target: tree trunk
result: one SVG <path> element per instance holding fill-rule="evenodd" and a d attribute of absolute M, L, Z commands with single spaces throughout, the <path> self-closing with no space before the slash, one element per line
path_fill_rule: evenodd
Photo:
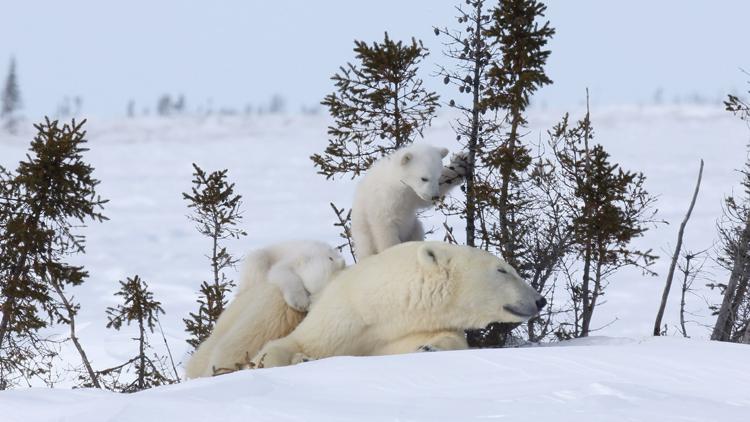
<path fill-rule="evenodd" d="M 401 113 L 399 103 L 399 92 L 400 88 L 398 83 L 394 83 L 394 128 L 396 135 L 396 141 L 395 148 L 398 149 L 402 147 L 405 144 L 406 140 L 401 138 L 402 134 L 401 129 Z"/>
<path fill-rule="evenodd" d="M 479 120 L 480 116 L 479 109 L 481 81 L 480 79 L 481 57 L 481 42 L 480 44 L 482 26 L 481 23 L 482 2 L 477 3 L 475 13 L 477 17 L 475 25 L 475 31 L 474 35 L 475 41 L 474 60 L 473 64 L 474 68 L 472 112 L 471 131 L 468 143 L 468 162 L 466 178 L 466 205 L 465 209 L 466 227 L 466 244 L 469 246 L 475 246 L 475 233 L 476 229 L 475 224 L 476 204 L 475 181 L 475 168 L 476 154 L 478 146 L 478 136 Z"/>
<path fill-rule="evenodd" d="M 11 315 L 13 311 L 13 307 L 14 303 L 13 298 L 6 298 L 6 299 L 2 306 L 2 311 L 3 315 L 0 324 L 0 350 L 2 350 L 2 345 L 7 333 Z"/>
<path fill-rule="evenodd" d="M 738 243 L 731 274 L 724 295 L 717 319 L 710 340 L 727 341 L 731 333 L 731 323 L 737 315 L 732 315 L 731 310 L 738 284 L 741 278 L 746 275 L 747 261 L 748 261 L 747 252 L 748 241 L 750 241 L 750 215 L 748 215 Z"/>
<path fill-rule="evenodd" d="M 680 314 L 680 325 L 683 337 L 688 338 L 685 323 L 685 307 L 686 299 L 685 301 L 686 293 L 688 290 L 688 282 L 690 271 L 690 261 L 693 256 L 689 255 L 686 258 L 686 265 L 684 273 L 684 277 L 682 285 L 681 293 Z"/>
<path fill-rule="evenodd" d="M 144 320 L 143 309 L 141 306 L 139 314 L 139 359 L 140 365 L 138 373 L 138 382 L 139 390 L 144 390 L 145 388 L 146 359 L 145 356 L 145 337 Z"/>
<path fill-rule="evenodd" d="M 740 306 L 746 299 L 748 285 L 748 281 L 750 278 L 750 262 L 748 262 L 743 275 L 739 278 L 730 309 L 730 318 L 727 322 L 727 330 L 728 336 L 731 336 L 733 328 L 738 317 L 738 313 Z M 737 333 L 738 338 L 742 334 Z"/>
<path fill-rule="evenodd" d="M 750 321 L 748 321 L 746 325 L 744 334 L 742 338 L 741 342 L 745 344 L 750 344 Z"/>
<path fill-rule="evenodd" d="M 682 247 L 684 231 L 695 205 L 701 182 L 704 164 L 701 158 L 698 177 L 691 201 L 687 212 L 679 227 L 676 247 L 670 265 L 664 289 L 654 325 L 653 336 L 659 336 L 661 331 L 661 325 L 672 283 L 675 270 L 679 256 Z"/>
<path fill-rule="evenodd" d="M 76 348 L 80 356 L 85 369 L 88 373 L 94 387 L 101 388 L 101 386 L 87 356 L 76 335 L 74 310 L 72 305 L 68 300 L 57 281 L 50 279 L 49 282 L 54 288 L 63 303 L 64 306 L 68 315 L 70 330 L 70 337 Z"/>
<path fill-rule="evenodd" d="M 590 305 L 590 301 L 589 297 L 590 291 L 591 256 L 591 247 L 590 240 L 587 244 L 584 256 L 584 267 L 581 293 L 582 297 L 582 301 L 581 318 L 582 316 L 580 337 L 584 337 L 588 336 L 590 315 L 589 311 Z"/>
<path fill-rule="evenodd" d="M 512 266 L 516 266 L 515 257 L 515 250 L 508 225 L 510 211 L 509 210 L 509 197 L 510 181 L 513 171 L 509 163 L 505 163 L 506 165 L 500 169 L 501 177 L 501 189 L 499 199 L 499 224 L 501 244 L 500 246 L 505 255 L 503 258 Z M 517 134 L 519 123 L 516 117 L 514 117 L 511 126 L 508 142 L 507 154 L 512 158 L 515 150 Z"/>
<path fill-rule="evenodd" d="M 587 235 L 586 246 L 584 257 L 584 270 L 582 286 L 582 306 L 581 313 L 582 319 L 580 337 L 587 337 L 589 333 L 589 329 L 592 312 L 589 296 L 590 290 L 590 285 L 592 257 L 592 244 L 591 235 Z M 590 134 L 588 125 L 586 125 L 584 136 L 584 158 L 585 162 L 584 169 L 584 183 L 588 183 L 590 177 L 591 179 L 590 163 L 589 140 Z M 588 219 L 590 212 L 591 205 L 584 202 L 583 215 L 584 220 Z M 586 92 L 586 98 L 587 112 L 585 118 L 586 122 L 590 120 L 589 100 L 589 92 L 587 87 Z"/>

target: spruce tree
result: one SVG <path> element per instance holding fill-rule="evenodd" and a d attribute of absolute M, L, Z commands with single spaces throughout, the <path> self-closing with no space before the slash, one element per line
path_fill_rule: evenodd
<path fill-rule="evenodd" d="M 211 240 L 211 252 L 209 256 L 212 280 L 202 282 L 198 301 L 199 307 L 197 313 L 190 313 L 189 318 L 185 319 L 186 331 L 192 335 L 186 342 L 196 348 L 210 335 L 216 322 L 226 306 L 228 294 L 235 285 L 233 280 L 227 278 L 224 272 L 227 268 L 234 266 L 238 260 L 228 252 L 221 242 L 230 238 L 239 238 L 247 234 L 237 227 L 241 220 L 241 195 L 234 193 L 234 184 L 227 181 L 227 170 L 216 171 L 209 174 L 193 163 L 194 175 L 192 193 L 183 193 L 183 198 L 189 202 L 188 207 L 194 210 L 194 214 L 187 218 L 195 223 L 197 231 Z"/>
<path fill-rule="evenodd" d="M 527 122 L 524 113 L 534 92 L 551 81 L 546 75 L 543 67 L 550 53 L 545 47 L 554 32 L 547 21 L 540 25 L 537 20 L 544 17 L 545 6 L 536 0 L 507 0 L 490 7 L 482 0 L 467 0 L 468 10 L 457 7 L 460 30 L 435 28 L 435 33 L 446 39 L 445 55 L 456 63 L 453 68 L 441 67 L 440 72 L 444 83 L 456 86 L 463 99 L 451 99 L 448 104 L 462 113 L 454 126 L 458 141 L 464 144 L 469 162 L 464 202 L 449 201 L 446 209 L 449 214 L 459 214 L 466 222 L 466 243 L 500 254 L 508 262 L 543 295 L 552 289 L 545 285 L 562 259 L 565 239 L 553 233 L 560 217 L 552 204 L 557 200 L 553 189 L 546 185 L 547 177 L 539 177 L 548 170 L 547 165 L 533 166 L 529 147 L 522 140 L 523 130 Z M 487 329 L 468 332 L 469 344 L 482 347 L 503 345 L 512 325 L 493 323 Z M 544 334 L 534 333 L 535 318 L 529 325 L 529 338 L 535 340 Z"/>
<path fill-rule="evenodd" d="M 491 60 L 499 60 L 499 46 L 485 35 L 491 23 L 491 15 L 484 0 L 468 0 L 467 4 L 469 8 L 466 12 L 459 5 L 457 20 L 463 27 L 459 29 L 434 28 L 434 33 L 446 40 L 444 55 L 453 61 L 455 66 L 451 68 L 440 66 L 439 73 L 446 85 L 450 84 L 456 87 L 460 94 L 467 97 L 466 101 L 450 99 L 448 105 L 460 111 L 461 115 L 453 126 L 458 140 L 465 147 L 467 159 L 466 182 L 464 191 L 465 198 L 464 203 L 448 205 L 447 210 L 452 214 L 460 214 L 466 223 L 465 241 L 468 246 L 477 245 L 477 213 L 483 211 L 477 208 L 477 192 L 476 183 L 482 179 L 482 151 L 486 143 L 498 136 L 499 126 L 495 112 L 488 115 L 487 97 L 495 93 L 489 89 L 488 73 Z"/>
<path fill-rule="evenodd" d="M 102 221 L 106 219 L 100 211 L 106 202 L 95 193 L 99 181 L 93 177 L 93 168 L 83 160 L 87 133 L 82 129 L 85 122 L 66 124 L 61 127 L 58 122 L 47 119 L 42 123 L 35 125 L 37 132 L 25 161 L 20 162 L 15 173 L 0 171 L 3 186 L 0 190 L 0 298 L 2 305 L 2 318 L 0 322 L 0 378 L 6 387 L 15 383 L 7 380 L 20 373 L 26 378 L 42 374 L 47 370 L 43 367 L 54 354 L 49 343 L 38 336 L 39 330 L 55 322 L 70 323 L 71 313 L 77 311 L 77 305 L 66 304 L 64 289 L 82 284 L 88 275 L 84 268 L 64 262 L 68 256 L 85 252 L 85 238 L 73 231 L 89 221 Z"/>
<path fill-rule="evenodd" d="M 733 196 L 726 197 L 723 216 L 719 224 L 719 233 L 721 244 L 717 261 L 721 266 L 730 271 L 730 277 L 726 283 L 711 283 L 710 287 L 719 289 L 723 297 L 720 305 L 711 307 L 717 317 L 711 336 L 711 340 L 750 343 L 750 261 L 748 257 L 750 250 L 750 158 L 741 172 L 743 178 L 742 183 L 744 191 L 744 197 L 740 198 Z M 738 97 L 730 95 L 725 103 L 726 109 L 744 120 L 750 120 L 750 106 Z"/>
<path fill-rule="evenodd" d="M 581 268 L 580 279 L 576 279 L 571 271 L 568 286 L 575 313 L 572 328 L 562 329 L 557 333 L 560 338 L 588 336 L 591 331 L 591 323 L 598 300 L 604 295 L 610 276 L 623 267 L 634 266 L 652 274 L 647 268 L 657 259 L 649 250 L 643 251 L 633 247 L 630 242 L 646 233 L 655 213 L 653 206 L 655 200 L 645 189 L 645 178 L 644 174 L 625 171 L 612 160 L 601 144 L 590 145 L 594 135 L 588 111 L 584 118 L 571 127 L 566 116 L 552 131 L 556 143 L 554 147 L 562 184 L 573 193 L 568 204 L 572 218 L 568 229 L 572 236 L 573 259 Z"/>
<path fill-rule="evenodd" d="M 496 225 L 496 230 L 488 234 L 489 243 L 498 248 L 505 259 L 516 268 L 521 268 L 519 239 L 526 229 L 517 218 L 525 204 L 521 184 L 532 161 L 529 148 L 522 140 L 523 130 L 527 122 L 525 115 L 531 96 L 541 87 L 552 83 L 543 69 L 550 52 L 545 48 L 554 31 L 547 22 L 539 26 L 536 19 L 544 17 L 546 6 L 537 0 L 503 0 L 492 12 L 492 24 L 485 34 L 497 44 L 501 52 L 501 59 L 492 61 L 488 73 L 488 89 L 493 93 L 483 98 L 483 106 L 505 115 L 506 132 L 498 141 L 488 144 L 483 152 L 485 162 L 496 171 L 482 185 L 483 195 L 479 202 L 481 208 L 488 206 L 497 211 L 496 216 L 488 216 Z"/>
<path fill-rule="evenodd" d="M 112 328 L 119 331 L 124 324 L 129 326 L 133 322 L 138 328 L 138 354 L 121 365 L 101 371 L 99 375 L 105 381 L 107 389 L 128 393 L 139 391 L 156 386 L 170 384 L 177 382 L 166 374 L 165 366 L 165 358 L 159 356 L 155 353 L 151 355 L 151 346 L 149 342 L 149 333 L 153 334 L 155 328 L 158 323 L 159 314 L 164 314 L 161 303 L 155 300 L 146 283 L 137 275 L 120 282 L 120 290 L 114 294 L 120 298 L 122 303 L 114 307 L 108 307 L 106 311 L 108 320 L 107 328 Z M 135 372 L 135 379 L 128 383 L 121 383 L 119 379 L 122 372 L 127 370 L 132 366 Z"/>
<path fill-rule="evenodd" d="M 431 122 L 438 104 L 438 95 L 424 88 L 422 80 L 417 76 L 418 66 L 428 53 L 420 41 L 412 39 L 410 43 L 397 42 L 390 39 L 386 32 L 384 41 L 370 45 L 363 41 L 355 41 L 356 64 L 349 63 L 331 78 L 335 83 L 336 91 L 326 96 L 322 103 L 329 111 L 335 122 L 328 129 L 329 143 L 323 154 L 314 154 L 311 158 L 320 173 L 328 178 L 350 173 L 353 178 L 366 170 L 379 158 L 414 141 Z"/>
<path fill-rule="evenodd" d="M 18 121 L 17 111 L 21 109 L 21 97 L 17 79 L 15 58 L 11 58 L 8 72 L 0 99 L 0 120 L 3 120 L 4 128 L 11 133 L 15 133 L 17 129 Z"/>

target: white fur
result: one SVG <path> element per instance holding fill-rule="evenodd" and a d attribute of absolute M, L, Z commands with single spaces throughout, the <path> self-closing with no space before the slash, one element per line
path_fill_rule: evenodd
<path fill-rule="evenodd" d="M 268 341 L 285 336 L 295 328 L 303 318 L 311 302 L 327 283 L 333 274 L 344 267 L 344 260 L 337 251 L 324 243 L 313 241 L 288 241 L 255 251 L 244 260 L 242 278 L 237 294 L 219 318 L 210 336 L 199 346 L 186 365 L 186 374 L 188 378 L 211 376 L 215 369 L 232 370 L 245 363 Z"/>
<path fill-rule="evenodd" d="M 341 355 L 373 355 L 403 353 L 425 350 L 445 350 L 467 348 L 463 329 L 482 328 L 491 322 L 521 322 L 538 312 L 537 302 L 542 297 L 521 279 L 507 263 L 481 249 L 438 242 L 406 242 L 360 262 L 337 274 L 318 298 L 307 316 L 297 328 L 286 337 L 272 341 L 265 345 L 253 359 L 253 364 L 265 367 L 283 366 L 306 360 Z"/>
<path fill-rule="evenodd" d="M 463 154 L 455 155 L 449 166 L 443 167 L 442 159 L 449 153 L 447 149 L 419 143 L 401 149 L 377 161 L 365 175 L 357 187 L 352 208 L 352 235 L 357 257 L 361 259 L 379 253 L 392 246 L 410 240 L 417 241 L 424 240 L 424 230 L 417 217 L 417 210 L 432 206 L 433 202 L 446 194 L 450 189 L 461 183 L 465 174 L 466 160 Z"/>

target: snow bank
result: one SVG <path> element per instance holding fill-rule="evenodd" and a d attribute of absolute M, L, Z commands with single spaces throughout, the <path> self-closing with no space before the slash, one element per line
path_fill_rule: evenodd
<path fill-rule="evenodd" d="M 245 371 L 209 379 L 197 380 L 129 395 L 122 395 L 94 390 L 31 389 L 0 392 L 0 420 L 6 422 L 99 421 L 326 421 L 392 421 L 543 420 L 557 421 L 747 421 L 750 412 L 750 346 L 671 338 L 651 338 L 640 340 L 600 337 L 561 343 L 553 347 L 443 352 L 367 358 L 337 357 L 284 368 Z"/>

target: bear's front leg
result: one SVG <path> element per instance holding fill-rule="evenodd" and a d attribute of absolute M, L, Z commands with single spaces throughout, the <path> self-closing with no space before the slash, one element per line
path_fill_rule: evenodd
<path fill-rule="evenodd" d="M 443 332 L 428 340 L 423 344 L 417 347 L 416 351 L 421 352 L 446 351 L 451 350 L 461 350 L 468 349 L 468 344 L 463 333 L 448 331 L 450 332 Z"/>
<path fill-rule="evenodd" d="M 292 339 L 288 337 L 279 339 L 268 342 L 256 355 L 251 361 L 249 365 L 253 369 L 278 367 L 292 365 L 293 358 L 302 352 L 298 344 Z"/>
<path fill-rule="evenodd" d="M 384 345 L 373 351 L 370 355 L 385 355 L 444 350 L 456 350 L 467 349 L 468 345 L 463 332 L 445 330 L 447 331 L 427 332 L 418 332 L 412 333 Z"/>
<path fill-rule="evenodd" d="M 424 229 L 422 224 L 418 219 L 414 221 L 414 226 L 408 240 L 413 241 L 424 241 L 425 235 Z"/>
<path fill-rule="evenodd" d="M 399 244 L 403 242 L 399 235 L 399 229 L 398 225 L 390 221 L 384 221 L 377 224 L 372 224 L 372 237 L 375 245 L 376 253 L 380 253 L 392 246 Z"/>
<path fill-rule="evenodd" d="M 292 357 L 291 364 L 294 365 L 301 363 L 308 362 L 316 359 L 314 359 L 303 353 L 299 352 Z"/>

